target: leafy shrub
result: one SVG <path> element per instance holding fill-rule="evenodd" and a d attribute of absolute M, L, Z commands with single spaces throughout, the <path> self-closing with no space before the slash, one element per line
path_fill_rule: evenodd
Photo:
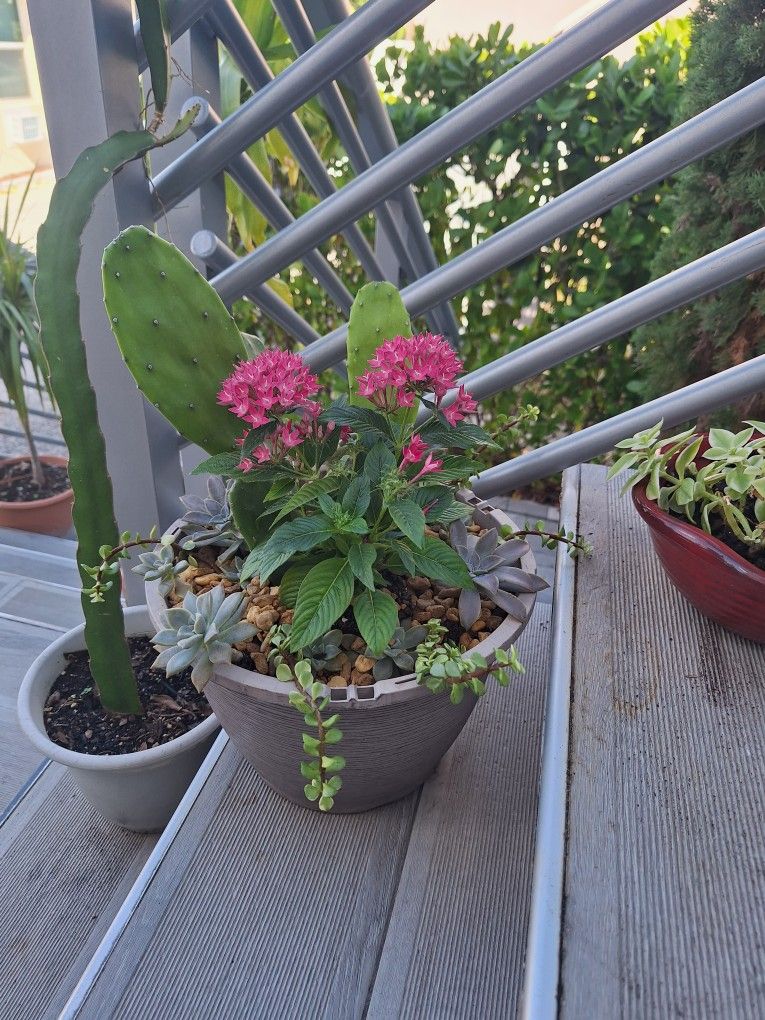
<path fill-rule="evenodd" d="M 765 352 L 765 274 L 759 272 L 641 328 L 634 337 L 641 350 L 638 358 L 647 396 L 659 395 Z M 661 276 L 762 226 L 765 203 L 765 132 L 762 128 L 680 172 L 666 210 L 671 213 L 671 230 L 667 232 L 651 267 L 653 277 Z M 687 83 L 677 118 L 680 123 L 760 78 L 765 50 L 765 20 L 762 0 L 702 0 L 692 17 L 691 46 Z M 762 396 L 748 400 L 728 416 L 718 415 L 719 421 L 731 421 L 754 415 L 760 418 L 765 408 Z"/>
<path fill-rule="evenodd" d="M 634 55 L 621 63 L 613 56 L 604 57 L 467 147 L 416 184 L 419 198 L 439 260 L 454 257 L 668 130 L 680 100 L 686 53 L 687 22 L 675 20 L 641 34 Z M 672 217 L 666 202 L 672 183 L 660 183 L 469 290 L 458 301 L 465 332 L 461 353 L 471 370 L 643 285 L 649 279 L 651 258 Z M 376 69 L 399 140 L 403 143 L 531 54 L 536 46 L 514 44 L 510 32 L 494 24 L 485 36 L 451 39 L 447 49 L 438 50 L 417 31 L 410 50 L 404 43 L 390 47 Z M 535 443 L 619 412 L 637 402 L 633 347 L 623 339 L 553 369 L 514 392 L 484 403 L 495 413 L 505 411 L 510 401 L 540 405 L 540 418 L 525 438 Z"/>

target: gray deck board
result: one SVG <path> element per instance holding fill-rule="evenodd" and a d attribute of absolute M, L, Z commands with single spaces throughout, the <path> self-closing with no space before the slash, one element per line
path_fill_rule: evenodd
<path fill-rule="evenodd" d="M 22 734 L 17 722 L 16 711 L 16 697 L 19 685 L 28 667 L 36 656 L 59 635 L 57 631 L 0 618 L 0 648 L 2 652 L 2 667 L 0 671 L 0 813 L 11 800 L 19 788 L 40 761 L 40 755 Z"/>
<path fill-rule="evenodd" d="M 374 985 L 370 1015 L 378 1015 L 386 984 L 391 995 L 406 1001 L 400 1016 L 505 1018 L 513 1007 L 520 979 L 531 878 L 531 863 L 549 610 L 543 605 L 520 645 L 529 663 L 529 672 L 507 691 L 494 691 L 478 707 L 443 765 L 418 795 L 361 815 L 322 816 L 282 801 L 228 745 L 126 922 L 109 945 L 111 949 L 76 1015 L 87 1020 L 106 1018 L 280 1018 L 340 1020 L 363 1017 Z M 465 980 L 447 976 L 459 948 L 477 957 L 461 962 Z M 481 995 L 483 1013 L 466 1012 L 463 988 Z M 418 993 L 417 983 L 426 983 L 431 995 Z"/>
<path fill-rule="evenodd" d="M 516 1015 L 524 959 L 534 849 L 540 745 L 549 652 L 549 606 L 536 608 L 534 625 L 519 640 L 518 649 L 527 671 L 505 691 L 492 685 L 432 779 L 424 786 L 371 998 L 368 1020 L 508 1018 Z"/>
<path fill-rule="evenodd" d="M 573 1020 L 599 1018 L 718 1017 L 735 1020 L 765 1015 L 765 774 L 762 751 L 765 740 L 765 647 L 738 639 L 701 617 L 672 588 L 657 563 L 645 530 L 628 499 L 618 498 L 618 481 L 605 486 L 603 468 L 583 468 L 580 524 L 596 545 L 595 555 L 578 566 L 570 770 L 569 833 L 564 911 L 561 1017 Z"/>
<path fill-rule="evenodd" d="M 4 809 L 39 762 L 40 756 L 21 733 L 16 720 L 16 697 L 21 680 L 34 659 L 48 644 L 82 619 L 79 591 L 69 585 L 78 583 L 74 562 L 74 542 L 0 528 L 0 813 Z"/>
<path fill-rule="evenodd" d="M 5 1020 L 52 1020 L 57 1017 L 156 841 L 156 837 L 129 833 L 101 819 L 76 789 L 63 767 L 51 763 L 0 827 L 0 1019 Z"/>

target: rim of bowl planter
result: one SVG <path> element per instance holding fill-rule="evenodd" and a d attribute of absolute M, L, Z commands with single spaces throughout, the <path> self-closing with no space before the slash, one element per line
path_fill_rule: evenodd
<path fill-rule="evenodd" d="M 324 688 L 332 704 L 357 708 L 362 708 L 389 701 L 394 697 L 400 701 L 404 695 L 409 700 L 421 697 L 433 697 L 427 686 L 418 683 L 414 672 L 361 687 L 352 684 L 342 688 Z M 276 678 L 232 664 L 222 664 L 215 667 L 212 681 L 233 691 L 244 690 L 257 691 L 263 701 L 283 703 L 287 697 L 286 685 Z M 487 656 L 500 647 L 508 647 L 525 628 L 531 617 L 536 601 L 536 593 L 526 593 L 518 596 L 528 611 L 525 621 L 519 621 L 507 616 L 495 631 L 469 651 Z M 482 527 L 510 525 L 517 529 L 517 524 L 504 511 L 477 497 L 469 490 L 459 490 L 457 497 L 473 508 L 473 519 Z M 151 617 L 156 621 L 162 621 L 168 608 L 164 599 L 159 592 L 159 582 L 148 582 L 145 587 L 147 603 Z M 535 574 L 537 565 L 533 553 L 530 549 L 520 560 L 523 569 Z M 180 531 L 178 520 L 168 529 L 173 535 Z"/>
<path fill-rule="evenodd" d="M 61 492 L 39 500 L 11 501 L 0 498 L 0 502 L 11 508 L 20 510 L 37 508 L 42 509 L 60 502 L 71 499 L 73 490 L 69 487 Z M 55 455 L 44 454 L 39 456 L 41 462 L 54 466 L 68 466 L 68 458 Z M 6 466 L 30 460 L 29 456 L 17 456 L 0 459 L 0 469 Z"/>
<path fill-rule="evenodd" d="M 765 571 L 751 563 L 724 542 L 688 521 L 673 515 L 659 507 L 657 503 L 649 499 L 646 494 L 647 481 L 643 480 L 632 488 L 631 492 L 634 505 L 642 519 L 662 533 L 669 536 L 682 536 L 688 543 L 713 553 L 719 561 L 743 576 L 761 584 L 765 583 Z"/>
<path fill-rule="evenodd" d="M 55 743 L 47 734 L 42 716 L 42 706 L 34 707 L 32 690 L 41 668 L 53 671 L 56 660 L 60 663 L 59 668 L 51 678 L 51 687 L 64 663 L 64 653 L 85 648 L 83 623 L 64 634 L 40 653 L 27 671 L 19 690 L 17 705 L 19 723 L 25 735 L 41 753 L 59 763 L 79 769 L 102 772 L 141 769 L 160 763 L 211 736 L 220 725 L 213 713 L 182 735 L 155 747 L 119 755 L 93 755 L 71 750 Z M 127 607 L 124 613 L 127 636 L 151 636 L 153 626 L 147 605 Z M 42 705 L 50 691 L 48 686 Z"/>

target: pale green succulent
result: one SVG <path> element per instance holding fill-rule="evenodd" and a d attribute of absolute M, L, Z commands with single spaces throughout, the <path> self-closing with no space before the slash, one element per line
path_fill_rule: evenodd
<path fill-rule="evenodd" d="M 524 540 L 516 539 L 500 542 L 497 530 L 492 528 L 480 537 L 468 532 L 463 522 L 454 522 L 450 530 L 451 544 L 465 562 L 476 587 L 472 589 L 462 588 L 458 604 L 461 625 L 467 630 L 479 617 L 481 612 L 481 592 L 514 619 L 524 622 L 528 616 L 528 610 L 517 594 L 538 592 L 550 586 L 544 579 L 517 566 L 524 555 L 529 552 L 529 546 Z"/>
<path fill-rule="evenodd" d="M 151 550 L 139 554 L 137 564 L 131 568 L 134 572 L 142 576 L 146 582 L 159 581 L 159 592 L 162 597 L 166 596 L 176 588 L 176 579 L 189 565 L 189 561 L 185 559 L 175 562 L 175 554 L 171 544 L 164 542 L 157 545 Z"/>
<path fill-rule="evenodd" d="M 365 656 L 376 660 L 373 669 L 373 677 L 377 682 L 391 678 L 394 674 L 403 675 L 414 670 L 415 658 L 412 654 L 428 635 L 428 628 L 424 626 L 417 626 L 406 630 L 402 627 L 396 628 L 390 643 L 379 656 L 375 656 L 367 646 Z"/>
<path fill-rule="evenodd" d="M 235 592 L 225 597 L 224 587 L 220 585 L 198 596 L 191 592 L 186 593 L 182 605 L 167 610 L 168 627 L 160 631 L 151 640 L 160 652 L 153 665 L 164 670 L 170 676 L 192 666 L 191 680 L 200 692 L 210 678 L 216 665 L 231 662 L 233 645 L 251 639 L 257 630 L 254 626 L 242 618 L 246 603 L 243 593 Z"/>
<path fill-rule="evenodd" d="M 180 523 L 181 529 L 185 536 L 181 543 L 184 549 L 213 545 L 223 546 L 223 550 L 218 558 L 219 563 L 224 563 L 238 552 L 244 540 L 235 527 L 229 502 L 229 495 L 232 482 L 227 483 L 218 475 L 210 475 L 207 482 L 207 495 L 203 497 L 191 494 L 181 497 L 181 501 L 187 509 Z"/>

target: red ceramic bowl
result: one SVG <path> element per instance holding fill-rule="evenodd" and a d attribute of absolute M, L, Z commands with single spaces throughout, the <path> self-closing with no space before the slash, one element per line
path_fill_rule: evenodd
<path fill-rule="evenodd" d="M 724 543 L 695 526 L 664 511 L 646 496 L 646 481 L 632 488 L 633 502 L 640 516 L 648 525 L 653 545 L 664 570 L 676 589 L 704 615 L 744 638 L 765 644 L 765 572 L 747 561 Z"/>

